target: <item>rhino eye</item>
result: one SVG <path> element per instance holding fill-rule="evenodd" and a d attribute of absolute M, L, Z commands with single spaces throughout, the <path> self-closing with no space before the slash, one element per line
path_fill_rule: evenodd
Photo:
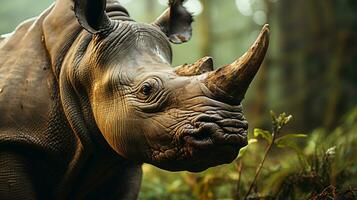
<path fill-rule="evenodd" d="M 148 83 L 144 83 L 141 90 L 143 94 L 147 96 L 151 94 L 152 90 L 152 86 Z"/>
<path fill-rule="evenodd" d="M 158 91 L 160 88 L 160 81 L 155 78 L 151 78 L 142 83 L 140 87 L 138 92 L 137 97 L 143 100 L 147 100 L 153 98 L 154 96 L 153 94 L 158 92 Z"/>

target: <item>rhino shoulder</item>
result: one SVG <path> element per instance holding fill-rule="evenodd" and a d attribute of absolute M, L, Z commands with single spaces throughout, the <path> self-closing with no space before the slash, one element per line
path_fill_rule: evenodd
<path fill-rule="evenodd" d="M 30 126 L 28 122 L 31 119 L 42 124 L 46 124 L 46 116 L 49 112 L 52 104 L 51 95 L 51 83 L 53 79 L 50 72 L 50 62 L 46 50 L 43 45 L 41 40 L 42 32 L 42 27 L 39 19 L 31 19 L 24 22 L 12 33 L 1 37 L 0 42 L 0 114 L 0 129 L 7 127 L 13 128 Z"/>

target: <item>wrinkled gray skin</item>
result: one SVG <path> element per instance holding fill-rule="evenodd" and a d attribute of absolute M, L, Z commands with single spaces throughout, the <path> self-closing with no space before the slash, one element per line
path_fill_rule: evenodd
<path fill-rule="evenodd" d="M 0 38 L 0 199 L 136 199 L 140 188 L 142 163 L 149 163 L 161 168 L 172 171 L 186 170 L 196 172 L 218 165 L 233 161 L 241 148 L 247 144 L 246 137 L 247 123 L 243 116 L 239 98 L 233 103 L 230 96 L 223 97 L 224 91 L 219 92 L 212 90 L 207 82 L 211 65 L 206 71 L 181 73 L 171 67 L 172 53 L 169 41 L 176 43 L 186 42 L 191 36 L 191 17 L 181 5 L 181 1 L 171 1 L 171 10 L 166 11 L 154 24 L 139 23 L 131 20 L 126 11 L 115 1 L 108 0 L 107 5 L 105 1 L 69 0 L 59 0 L 38 17 L 22 23 L 12 34 Z"/>

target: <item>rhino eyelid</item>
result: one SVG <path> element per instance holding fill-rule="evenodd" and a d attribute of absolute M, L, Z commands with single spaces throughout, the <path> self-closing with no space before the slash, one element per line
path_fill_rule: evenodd
<path fill-rule="evenodd" d="M 162 87 L 161 86 L 161 80 L 156 78 L 150 78 L 148 79 L 147 79 L 139 85 L 138 89 L 137 87 L 138 98 L 144 100 L 144 99 L 149 101 L 153 99 L 158 94 Z"/>

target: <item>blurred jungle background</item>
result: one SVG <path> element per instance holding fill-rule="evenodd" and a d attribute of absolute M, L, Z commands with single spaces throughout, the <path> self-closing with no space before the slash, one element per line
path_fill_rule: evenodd
<path fill-rule="evenodd" d="M 243 54 L 254 40 L 265 23 L 269 23 L 271 31 L 271 43 L 266 60 L 254 81 L 243 104 L 250 125 L 249 144 L 240 154 L 234 163 L 213 168 L 198 174 L 185 172 L 175 173 L 163 171 L 145 164 L 142 189 L 139 199 L 298 199 L 357 199 L 357 40 L 357 1 L 353 0 L 213 0 L 188 0 L 185 5 L 195 16 L 193 39 L 188 44 L 174 45 L 174 65 L 192 62 L 203 56 L 210 55 L 215 59 L 215 68 L 230 63 Z M 39 14 L 52 3 L 52 0 L 0 0 L 0 34 L 10 33 L 21 21 Z M 167 0 L 120 0 L 130 12 L 132 17 L 138 21 L 151 22 L 167 7 Z M 285 112 L 290 115 L 270 114 L 270 110 L 280 113 Z"/>

